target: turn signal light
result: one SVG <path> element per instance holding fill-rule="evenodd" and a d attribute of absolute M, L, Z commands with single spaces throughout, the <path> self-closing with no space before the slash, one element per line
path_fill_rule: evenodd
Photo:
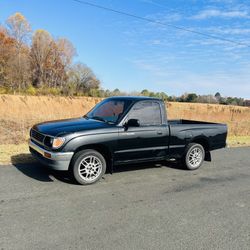
<path fill-rule="evenodd" d="M 44 152 L 44 157 L 49 158 L 51 158 L 51 154 L 50 154 L 46 152 Z"/>
<path fill-rule="evenodd" d="M 56 149 L 61 147 L 64 143 L 65 142 L 65 138 L 59 137 L 53 139 L 52 147 Z"/>

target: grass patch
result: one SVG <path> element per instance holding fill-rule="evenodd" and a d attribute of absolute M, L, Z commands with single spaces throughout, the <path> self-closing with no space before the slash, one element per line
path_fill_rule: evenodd
<path fill-rule="evenodd" d="M 230 136 L 227 138 L 227 142 L 229 146 L 233 147 L 246 146 L 250 146 L 250 136 Z"/>
<path fill-rule="evenodd" d="M 34 160 L 33 159 L 29 152 L 28 146 L 27 143 L 23 143 L 25 144 L 17 144 L 19 145 L 12 144 L 0 145 L 0 165 L 8 164 L 12 163 L 13 164 L 30 162 Z"/>

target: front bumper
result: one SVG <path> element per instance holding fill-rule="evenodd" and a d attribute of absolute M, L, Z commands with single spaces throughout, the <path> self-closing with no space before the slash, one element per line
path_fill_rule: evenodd
<path fill-rule="evenodd" d="M 75 152 L 54 152 L 46 150 L 42 148 L 30 140 L 29 141 L 29 148 L 32 155 L 40 162 L 44 165 L 49 166 L 51 169 L 64 171 L 69 169 L 69 165 L 71 160 L 74 153 Z"/>

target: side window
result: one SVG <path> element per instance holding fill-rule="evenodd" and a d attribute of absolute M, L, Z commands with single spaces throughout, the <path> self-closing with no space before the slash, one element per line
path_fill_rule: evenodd
<path fill-rule="evenodd" d="M 162 123 L 161 116 L 161 112 L 159 103 L 154 101 L 140 101 L 133 106 L 129 113 L 128 118 L 129 119 L 137 119 L 139 120 L 141 125 L 143 126 L 156 125 L 161 125 Z"/>

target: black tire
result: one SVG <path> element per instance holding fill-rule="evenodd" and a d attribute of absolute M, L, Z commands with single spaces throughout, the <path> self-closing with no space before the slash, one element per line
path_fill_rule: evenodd
<path fill-rule="evenodd" d="M 89 185 L 94 183 L 101 179 L 104 174 L 106 171 L 106 161 L 102 154 L 95 150 L 87 149 L 78 152 L 74 155 L 71 162 L 71 166 L 70 168 L 71 174 L 76 181 L 78 183 L 82 185 Z M 86 171 L 94 171 L 92 168 L 93 166 L 90 165 L 90 161 L 88 164 L 88 158 L 93 159 L 95 159 L 96 166 L 98 163 L 100 167 L 97 172 L 98 172 L 97 176 L 92 180 L 90 178 L 91 178 L 91 174 L 85 172 Z M 90 177 L 88 181 L 87 178 L 88 174 Z M 87 161 L 84 161 L 84 165 L 83 163 L 84 158 Z M 87 166 L 84 166 L 85 162 Z M 80 173 L 80 170 L 84 172 Z M 93 173 L 94 176 L 94 172 Z"/>
<path fill-rule="evenodd" d="M 195 170 L 199 168 L 202 164 L 204 160 L 205 156 L 205 151 L 202 145 L 197 143 L 189 143 L 187 147 L 183 158 L 183 162 L 187 170 Z M 198 156 L 194 156 L 195 151 L 197 151 L 196 154 Z"/>

